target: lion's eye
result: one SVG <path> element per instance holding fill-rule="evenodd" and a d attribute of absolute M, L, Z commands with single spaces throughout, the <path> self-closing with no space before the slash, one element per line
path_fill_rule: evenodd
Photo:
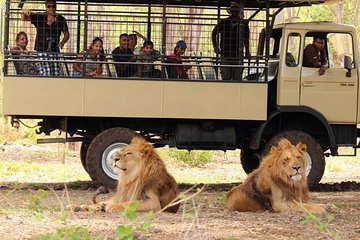
<path fill-rule="evenodd" d="M 297 160 L 301 160 L 303 158 L 301 156 L 297 156 Z"/>
<path fill-rule="evenodd" d="M 133 153 L 131 152 L 126 152 L 125 155 L 131 155 Z"/>

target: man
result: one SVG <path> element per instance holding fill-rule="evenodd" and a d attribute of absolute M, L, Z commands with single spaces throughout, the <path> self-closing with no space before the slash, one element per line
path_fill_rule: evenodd
<path fill-rule="evenodd" d="M 313 43 L 306 46 L 303 56 L 303 66 L 306 67 L 315 68 L 319 68 L 318 72 L 320 76 L 321 75 L 325 74 L 326 69 L 328 65 L 328 62 L 324 48 L 325 43 L 325 39 L 321 36 L 315 36 L 313 39 Z"/>
<path fill-rule="evenodd" d="M 56 0 L 46 0 L 45 4 L 46 6 L 46 13 L 33 13 L 27 9 L 23 10 L 21 17 L 22 21 L 29 21 L 35 26 L 37 31 L 34 49 L 38 52 L 39 60 L 45 60 L 43 61 L 38 63 L 40 74 L 46 76 L 60 76 L 60 67 L 58 62 L 50 62 L 46 60 L 52 60 L 57 59 L 59 53 L 69 39 L 70 35 L 68 29 L 67 23 L 65 19 L 62 15 L 56 13 Z M 61 41 L 60 40 L 61 32 L 64 35 Z"/>
<path fill-rule="evenodd" d="M 245 57 L 250 58 L 250 53 L 249 42 L 250 32 L 249 28 L 248 21 L 243 20 L 243 7 L 240 7 L 240 4 L 236 2 L 233 2 L 230 7 L 228 11 L 230 15 L 229 17 L 220 21 L 214 28 L 212 32 L 212 41 L 215 53 L 220 54 L 221 58 L 221 65 L 243 65 L 243 50 L 239 47 L 241 46 L 245 47 Z M 221 75 L 223 80 L 242 80 L 243 67 L 221 67 Z M 242 43 L 240 42 L 241 40 L 240 36 L 242 36 Z"/>
<path fill-rule="evenodd" d="M 122 62 L 122 63 L 126 62 L 135 61 L 135 58 L 133 52 L 129 47 L 129 38 L 128 34 L 124 33 L 120 35 L 119 40 L 119 47 L 115 48 L 112 52 L 113 60 L 115 62 Z M 127 77 L 134 76 L 136 72 L 136 67 L 135 65 L 127 64 L 115 64 L 115 66 L 117 73 L 118 77 Z"/>

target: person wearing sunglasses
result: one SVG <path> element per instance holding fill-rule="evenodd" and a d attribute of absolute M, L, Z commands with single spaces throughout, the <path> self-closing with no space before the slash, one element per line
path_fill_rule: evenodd
<path fill-rule="evenodd" d="M 46 0 L 45 3 L 46 9 L 46 13 L 38 13 L 32 12 L 28 9 L 23 10 L 21 17 L 22 21 L 30 21 L 35 27 L 37 31 L 35 42 L 34 50 L 38 51 L 38 57 L 41 62 L 39 62 L 40 68 L 40 75 L 47 76 L 60 76 L 60 67 L 58 62 L 50 62 L 46 60 L 51 60 L 58 59 L 58 54 L 68 40 L 70 36 L 67 23 L 65 18 L 61 15 L 56 13 L 56 0 Z M 60 42 L 61 33 L 63 33 L 63 37 Z"/>

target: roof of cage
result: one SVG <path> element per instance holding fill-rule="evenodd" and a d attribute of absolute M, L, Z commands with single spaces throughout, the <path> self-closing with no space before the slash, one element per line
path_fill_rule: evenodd
<path fill-rule="evenodd" d="M 117 5 L 121 5 L 122 3 L 127 4 L 150 4 L 163 5 L 164 3 L 167 5 L 206 6 L 217 6 L 226 7 L 230 6 L 231 2 L 237 2 L 240 0 L 233 0 L 235 1 L 227 0 L 83 0 L 75 1 L 61 0 L 58 2 L 74 2 L 105 3 L 114 3 Z M 327 2 L 333 2 L 337 0 L 245 0 L 245 8 L 265 8 L 268 2 L 270 8 L 288 7 L 309 6 L 315 4 L 319 4 Z"/>

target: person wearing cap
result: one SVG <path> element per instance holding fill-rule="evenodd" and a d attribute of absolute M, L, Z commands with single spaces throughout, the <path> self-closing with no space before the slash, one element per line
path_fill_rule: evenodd
<path fill-rule="evenodd" d="M 245 57 L 250 59 L 250 46 L 249 42 L 250 32 L 249 28 L 248 21 L 244 20 L 243 9 L 238 2 L 233 2 L 228 10 L 227 10 L 230 15 L 229 17 L 221 20 L 219 22 L 214 28 L 212 32 L 212 40 L 214 51 L 215 53 L 220 55 L 221 59 L 221 65 L 236 65 L 243 64 L 243 49 L 240 49 L 241 44 L 245 50 Z M 242 80 L 243 67 L 221 67 L 221 75 L 223 80 Z M 242 45 L 240 40 L 242 39 Z"/>
<path fill-rule="evenodd" d="M 186 42 L 183 40 L 179 40 L 176 44 L 174 51 L 172 54 L 170 54 L 167 60 L 168 63 L 179 64 L 175 66 L 167 66 L 167 67 L 169 78 L 183 78 L 188 79 L 189 77 L 187 73 L 187 71 L 192 67 L 190 66 L 182 66 L 183 60 L 181 56 L 184 54 L 187 47 Z"/>
<path fill-rule="evenodd" d="M 65 44 L 69 39 L 70 35 L 68 30 L 68 26 L 65 18 L 61 15 L 56 13 L 56 0 L 46 0 L 45 3 L 46 9 L 46 13 L 33 13 L 28 9 L 24 9 L 21 16 L 22 21 L 29 21 L 35 26 L 37 31 L 34 49 L 38 52 L 39 60 L 50 60 L 57 59 L 58 54 Z M 59 63 L 55 62 L 50 62 L 44 61 L 38 63 L 40 72 L 41 75 L 48 76 L 60 76 L 60 68 Z M 61 33 L 63 33 L 63 37 L 61 41 L 60 40 Z"/>
<path fill-rule="evenodd" d="M 326 55 L 325 48 L 324 50 L 325 42 L 325 37 L 321 36 L 322 35 L 318 35 L 313 37 L 313 42 L 312 44 L 308 44 L 304 50 L 303 59 L 303 67 L 315 68 L 319 68 L 318 72 L 320 76 L 321 75 L 324 75 L 326 70 L 328 66 L 328 61 Z"/>

